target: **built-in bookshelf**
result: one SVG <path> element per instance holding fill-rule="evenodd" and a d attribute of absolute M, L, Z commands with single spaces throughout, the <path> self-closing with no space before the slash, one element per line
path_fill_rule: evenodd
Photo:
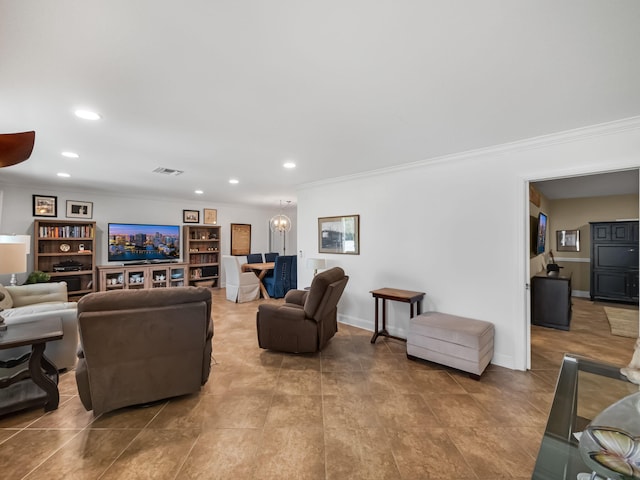
<path fill-rule="evenodd" d="M 88 293 L 95 291 L 95 236 L 96 226 L 95 222 L 77 221 L 57 220 L 34 220 L 34 269 L 48 273 L 51 277 L 51 281 L 65 281 L 67 285 L 69 300 L 76 300 Z"/>
<path fill-rule="evenodd" d="M 184 257 L 188 262 L 188 281 L 189 285 L 201 285 L 213 287 L 219 287 L 220 235 L 221 226 L 211 226 L 203 225 L 191 226 L 183 226 L 183 239 Z"/>

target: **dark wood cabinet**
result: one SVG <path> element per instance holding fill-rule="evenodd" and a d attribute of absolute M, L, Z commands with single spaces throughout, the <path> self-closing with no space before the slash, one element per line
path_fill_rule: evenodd
<path fill-rule="evenodd" d="M 572 310 L 571 301 L 571 275 L 561 275 L 556 272 L 550 272 L 550 274 L 544 273 L 540 273 L 532 278 L 532 292 L 531 301 L 532 307 L 531 318 L 532 324 L 542 326 L 555 328 L 565 330 L 569 330 Z"/>
<path fill-rule="evenodd" d="M 622 222 L 591 222 L 591 258 L 590 295 L 592 300 L 600 300 L 615 301 L 638 304 L 638 221 L 624 221 Z"/>

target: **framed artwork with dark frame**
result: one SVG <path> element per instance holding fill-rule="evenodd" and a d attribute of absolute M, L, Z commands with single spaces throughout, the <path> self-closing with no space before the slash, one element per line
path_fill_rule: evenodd
<path fill-rule="evenodd" d="M 230 232 L 231 242 L 231 255 L 248 255 L 251 250 L 251 224 L 236 224 L 232 223 Z"/>
<path fill-rule="evenodd" d="M 556 250 L 559 251 L 576 252 L 580 251 L 580 230 L 556 230 L 557 243 Z"/>
<path fill-rule="evenodd" d="M 217 210 L 215 209 L 210 209 L 206 208 L 204 209 L 203 210 L 203 223 L 207 225 L 216 225 L 217 223 Z"/>
<path fill-rule="evenodd" d="M 199 217 L 200 213 L 199 210 L 183 210 L 183 223 L 196 224 L 200 222 Z"/>
<path fill-rule="evenodd" d="M 359 215 L 347 215 L 349 216 L 326 217 L 318 218 L 318 249 L 319 253 L 349 254 L 358 255 L 360 250 L 359 227 Z"/>
<path fill-rule="evenodd" d="M 33 216 L 38 217 L 57 217 L 57 197 L 55 196 L 37 195 L 32 195 L 33 203 Z"/>
<path fill-rule="evenodd" d="M 72 200 L 66 200 L 66 218 L 79 218 L 90 219 L 92 218 L 93 202 L 78 201 Z"/>

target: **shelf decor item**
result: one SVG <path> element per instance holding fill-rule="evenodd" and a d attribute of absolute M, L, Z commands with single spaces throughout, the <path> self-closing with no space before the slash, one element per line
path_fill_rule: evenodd
<path fill-rule="evenodd" d="M 92 218 L 93 202 L 89 202 L 72 200 L 66 200 L 66 218 L 79 218 L 90 219 Z"/>
<path fill-rule="evenodd" d="M 33 211 L 32 215 L 39 217 L 57 217 L 57 197 L 53 196 L 37 195 L 35 193 L 32 197 L 33 207 Z"/>
<path fill-rule="evenodd" d="M 319 253 L 349 254 L 359 255 L 359 215 L 347 215 L 349 216 L 327 217 L 318 218 L 318 249 Z"/>
<path fill-rule="evenodd" d="M 199 219 L 199 213 L 201 213 L 197 210 L 183 210 L 183 223 L 197 224 L 200 220 Z"/>

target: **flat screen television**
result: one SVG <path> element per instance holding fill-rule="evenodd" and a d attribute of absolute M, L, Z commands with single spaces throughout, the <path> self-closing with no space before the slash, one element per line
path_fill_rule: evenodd
<path fill-rule="evenodd" d="M 128 263 L 174 261 L 180 260 L 180 225 L 172 225 L 132 224 L 118 223 L 108 223 L 108 261 Z"/>
<path fill-rule="evenodd" d="M 537 245 L 536 250 L 537 254 L 541 254 L 545 252 L 545 251 L 547 224 L 548 219 L 546 214 L 540 212 L 538 218 L 537 241 Z"/>

